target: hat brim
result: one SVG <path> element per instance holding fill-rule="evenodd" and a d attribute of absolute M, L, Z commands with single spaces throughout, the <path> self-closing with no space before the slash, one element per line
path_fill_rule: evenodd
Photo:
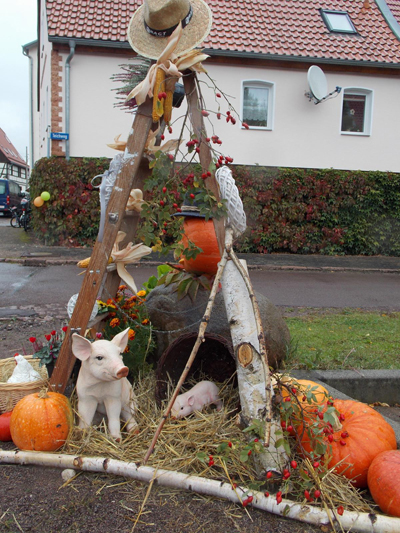
<path fill-rule="evenodd" d="M 179 55 L 196 47 L 202 43 L 210 32 L 212 23 L 212 14 L 208 5 L 202 0 L 190 0 L 193 11 L 193 15 L 189 24 L 183 29 L 181 38 L 175 50 L 175 54 Z M 139 55 L 152 59 L 157 59 L 161 54 L 167 45 L 168 37 L 156 37 L 149 34 L 146 30 L 144 24 L 144 4 L 136 10 L 131 19 L 128 28 L 127 34 L 128 40 L 131 46 Z"/>

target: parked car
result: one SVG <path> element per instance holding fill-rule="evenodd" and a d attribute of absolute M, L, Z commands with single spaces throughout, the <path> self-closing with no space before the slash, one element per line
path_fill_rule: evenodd
<path fill-rule="evenodd" d="M 21 198 L 21 189 L 20 185 L 15 182 L 11 180 L 5 179 L 0 179 L 0 213 L 3 213 L 4 215 L 11 216 L 12 213 L 11 208 L 20 204 Z"/>

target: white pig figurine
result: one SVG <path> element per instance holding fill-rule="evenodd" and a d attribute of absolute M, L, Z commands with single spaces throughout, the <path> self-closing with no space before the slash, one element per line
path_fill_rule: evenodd
<path fill-rule="evenodd" d="M 178 395 L 171 409 L 171 416 L 178 419 L 187 416 L 196 410 L 200 411 L 204 405 L 215 404 L 218 411 L 222 409 L 222 401 L 219 397 L 219 390 L 215 383 L 208 381 L 202 381 L 198 383 L 191 389 L 185 393 Z"/>
<path fill-rule="evenodd" d="M 87 339 L 77 334 L 72 334 L 72 351 L 75 356 L 82 361 L 77 381 L 78 409 L 80 418 L 79 427 L 84 428 L 90 426 L 96 411 L 107 415 L 110 434 L 117 441 L 121 441 L 120 422 L 120 416 L 127 424 L 127 431 L 137 430 L 137 424 L 134 418 L 135 412 L 135 399 L 132 387 L 127 378 L 129 370 L 123 363 L 122 354 L 127 346 L 129 327 L 117 335 L 110 341 L 104 340 L 97 340 L 92 343 Z"/>

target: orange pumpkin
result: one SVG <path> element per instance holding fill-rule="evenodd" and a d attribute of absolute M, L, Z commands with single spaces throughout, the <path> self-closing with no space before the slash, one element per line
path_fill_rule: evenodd
<path fill-rule="evenodd" d="M 184 233 L 181 241 L 186 248 L 189 244 L 189 240 L 203 250 L 197 255 L 195 259 L 187 259 L 183 256 L 180 260 L 181 264 L 186 271 L 198 274 L 204 274 L 215 275 L 218 268 L 218 264 L 221 259 L 216 236 L 214 229 L 214 225 L 212 220 L 207 221 L 203 218 L 189 217 L 185 217 L 184 222 Z"/>
<path fill-rule="evenodd" d="M 352 480 L 353 485 L 359 488 L 365 488 L 367 484 L 367 472 L 373 460 L 379 453 L 389 450 L 395 450 L 397 446 L 395 433 L 393 429 L 378 412 L 367 405 L 357 401 L 336 399 L 333 403 L 340 415 L 338 422 L 329 440 L 328 435 L 324 436 L 324 440 L 328 446 L 327 454 L 329 458 L 328 469 L 338 465 L 334 471 Z M 305 451 L 309 453 L 313 450 L 313 444 L 308 434 L 304 432 L 301 443 Z"/>
<path fill-rule="evenodd" d="M 327 389 L 320 384 L 310 380 L 298 379 L 300 380 L 295 380 L 290 384 L 286 384 L 291 389 L 295 389 L 297 398 L 303 407 L 308 411 L 315 408 L 318 405 L 325 402 L 329 395 Z M 283 399 L 291 395 L 286 387 L 282 387 L 282 395 Z M 311 398 L 310 404 L 307 399 L 303 399 L 307 393 L 311 392 L 315 396 L 315 400 Z"/>
<path fill-rule="evenodd" d="M 299 379 L 300 380 L 290 380 L 285 383 L 281 390 L 282 398 L 284 402 L 288 398 L 290 398 L 293 412 L 290 417 L 290 422 L 286 422 L 286 428 L 291 436 L 295 436 L 296 433 L 301 434 L 303 426 L 303 417 L 307 419 L 309 414 L 313 414 L 318 405 L 325 403 L 329 395 L 327 389 L 320 384 L 312 381 Z M 310 392 L 312 395 L 309 400 L 306 395 L 309 396 Z M 297 402 L 294 398 L 293 394 L 296 394 Z M 296 429 L 292 429 L 293 425 Z"/>
<path fill-rule="evenodd" d="M 40 392 L 28 395 L 19 400 L 13 410 L 10 421 L 10 428 L 12 440 L 16 446 L 22 450 L 51 451 L 55 451 L 63 445 L 67 438 L 70 430 L 73 424 L 73 417 L 71 405 L 67 397 L 62 394 L 53 392 Z"/>
<path fill-rule="evenodd" d="M 400 450 L 391 450 L 385 451 L 377 455 L 373 460 L 368 471 L 368 487 L 375 502 L 384 513 L 400 518 Z"/>

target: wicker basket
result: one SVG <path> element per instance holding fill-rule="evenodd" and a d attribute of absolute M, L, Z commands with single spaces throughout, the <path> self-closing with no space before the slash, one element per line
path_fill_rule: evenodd
<path fill-rule="evenodd" d="M 12 410 L 18 401 L 25 396 L 39 391 L 44 386 L 45 386 L 48 379 L 48 374 L 45 364 L 41 367 L 39 366 L 40 360 L 31 356 L 25 356 L 25 358 L 40 375 L 42 379 L 37 381 L 17 383 L 7 383 L 7 381 L 11 376 L 15 368 L 15 361 L 14 357 L 0 360 L 0 414 Z"/>

